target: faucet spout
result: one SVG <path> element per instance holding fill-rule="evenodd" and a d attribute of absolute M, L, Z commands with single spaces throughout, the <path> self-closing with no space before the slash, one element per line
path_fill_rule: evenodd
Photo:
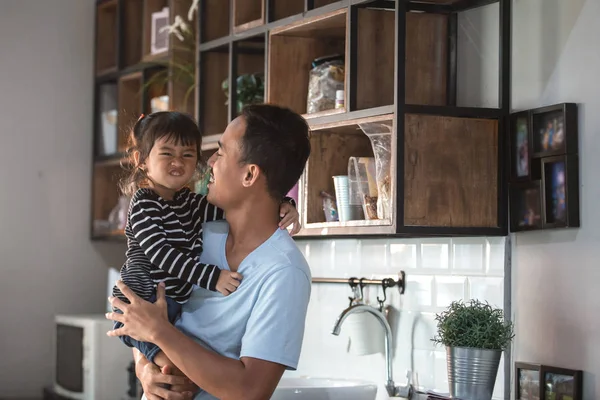
<path fill-rule="evenodd" d="M 391 351 L 392 341 L 392 333 L 391 328 L 383 312 L 371 306 L 363 304 L 355 304 L 345 309 L 338 317 L 334 325 L 331 334 L 338 336 L 341 330 L 341 327 L 345 319 L 351 314 L 359 312 L 367 312 L 371 314 L 379 321 L 385 332 L 384 341 L 386 369 L 386 389 L 390 397 L 397 395 L 397 389 L 393 380 L 392 359 Z"/>

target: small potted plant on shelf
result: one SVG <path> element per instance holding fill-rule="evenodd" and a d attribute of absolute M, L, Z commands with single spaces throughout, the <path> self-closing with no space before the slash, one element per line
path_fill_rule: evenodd
<path fill-rule="evenodd" d="M 437 327 L 437 335 L 432 340 L 436 343 L 446 346 L 449 389 L 451 397 L 463 400 L 490 400 L 492 397 L 500 359 L 503 351 L 509 347 L 514 337 L 514 327 L 512 322 L 505 320 L 502 309 L 495 308 L 478 300 L 472 300 L 467 303 L 460 301 L 455 301 L 444 311 L 436 315 Z"/>
<path fill-rule="evenodd" d="M 236 94 L 237 112 L 240 113 L 244 106 L 251 104 L 260 103 L 264 102 L 264 81 L 262 73 L 255 73 L 253 74 L 243 74 L 237 77 L 236 82 Z M 222 89 L 227 97 L 226 105 L 229 104 L 229 77 L 222 82 Z"/>

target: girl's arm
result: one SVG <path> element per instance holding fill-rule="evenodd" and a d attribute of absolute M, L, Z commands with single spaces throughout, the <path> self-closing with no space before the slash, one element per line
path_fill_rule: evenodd
<path fill-rule="evenodd" d="M 217 283 L 221 270 L 215 265 L 201 263 L 172 246 L 168 242 L 162 219 L 164 212 L 160 203 L 156 199 L 139 191 L 132 200 L 130 211 L 130 225 L 133 233 L 143 251 L 154 265 L 173 276 L 204 288 L 215 291 L 217 287 Z"/>

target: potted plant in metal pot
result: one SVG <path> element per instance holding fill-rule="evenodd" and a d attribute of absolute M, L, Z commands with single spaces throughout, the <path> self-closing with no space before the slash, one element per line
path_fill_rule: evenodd
<path fill-rule="evenodd" d="M 437 327 L 437 335 L 431 340 L 446 347 L 449 388 L 451 397 L 463 400 L 491 400 L 500 360 L 503 351 L 509 347 L 514 336 L 514 327 L 512 322 L 505 320 L 502 309 L 495 308 L 478 300 L 472 300 L 466 303 L 462 301 L 455 301 L 444 311 L 436 315 Z"/>

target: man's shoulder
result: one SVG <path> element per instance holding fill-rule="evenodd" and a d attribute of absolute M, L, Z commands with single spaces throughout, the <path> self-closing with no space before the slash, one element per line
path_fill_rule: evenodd
<path fill-rule="evenodd" d="M 269 257 L 269 263 L 274 266 L 273 270 L 276 270 L 284 274 L 293 274 L 299 271 L 303 273 L 310 282 L 311 276 L 309 265 L 293 239 L 286 230 L 280 230 L 267 241 L 267 248 L 263 251 L 261 257 Z"/>

